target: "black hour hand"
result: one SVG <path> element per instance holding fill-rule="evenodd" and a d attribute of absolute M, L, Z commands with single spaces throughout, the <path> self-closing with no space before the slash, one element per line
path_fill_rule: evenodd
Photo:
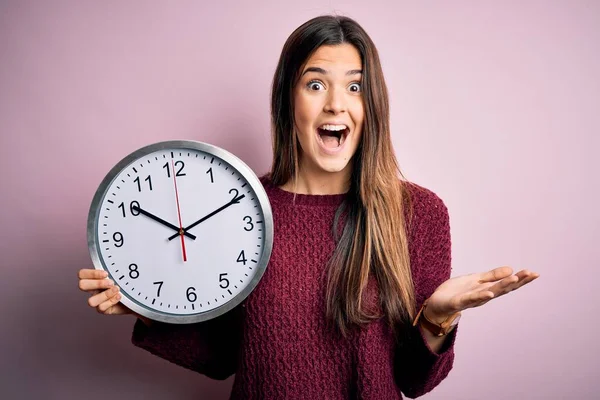
<path fill-rule="evenodd" d="M 242 194 L 233 198 L 232 200 L 224 205 L 205 216 L 188 226 L 183 229 L 185 235 L 189 229 L 191 229 L 201 223 L 232 205 L 237 204 L 246 196 Z M 172 240 L 176 238 L 179 234 L 175 234 L 168 238 L 168 240 Z M 231 189 L 234 190 L 236 189 Z"/>
<path fill-rule="evenodd" d="M 172 224 L 153 214 L 139 207 L 140 206 L 133 205 L 132 210 L 136 211 L 162 224 L 163 225 L 168 227 L 178 232 L 175 237 L 179 236 L 181 229 L 175 225 Z M 184 231 L 183 234 L 193 240 L 195 240 L 197 236 Z"/>

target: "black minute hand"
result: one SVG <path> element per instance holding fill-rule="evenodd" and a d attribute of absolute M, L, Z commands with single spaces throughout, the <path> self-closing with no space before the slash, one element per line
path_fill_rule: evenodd
<path fill-rule="evenodd" d="M 158 217 L 143 209 L 138 206 L 133 205 L 131 209 L 137 211 L 146 216 L 172 229 L 178 232 L 175 236 L 175 237 L 180 235 L 179 230 L 180 232 L 180 228 Z M 188 233 L 184 231 L 184 235 L 194 240 L 196 239 L 196 236 Z"/>
<path fill-rule="evenodd" d="M 224 210 L 230 206 L 234 204 L 238 204 L 240 200 L 246 196 L 242 194 L 242 195 L 236 197 L 229 202 L 205 216 L 188 226 L 183 229 L 185 235 L 187 231 L 192 228 L 203 222 L 211 217 Z M 179 233 L 177 233 L 168 238 L 168 240 L 172 240 L 179 236 Z"/>

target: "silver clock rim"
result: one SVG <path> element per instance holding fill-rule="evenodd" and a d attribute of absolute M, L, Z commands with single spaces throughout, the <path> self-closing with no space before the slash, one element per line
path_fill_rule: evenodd
<path fill-rule="evenodd" d="M 104 265 L 99 255 L 98 220 L 101 205 L 109 187 L 120 172 L 134 161 L 144 156 L 160 150 L 171 149 L 187 149 L 201 151 L 211 154 L 223 160 L 237 170 L 247 181 L 255 193 L 263 212 L 264 224 L 264 250 L 260 260 L 255 268 L 256 272 L 249 284 L 236 296 L 225 304 L 209 311 L 188 315 L 169 314 L 151 310 L 142 306 L 134 300 L 130 298 L 128 293 L 121 291 L 122 295 L 121 302 L 133 311 L 152 320 L 168 323 L 179 324 L 187 324 L 201 322 L 213 319 L 226 313 L 242 303 L 255 288 L 264 274 L 270 258 L 273 244 L 273 218 L 271 206 L 264 188 L 259 179 L 249 166 L 236 156 L 221 148 L 207 143 L 190 140 L 169 140 L 155 143 L 142 147 L 126 156 L 113 167 L 101 182 L 93 198 L 88 215 L 87 230 L 88 249 L 95 269 L 110 272 Z"/>

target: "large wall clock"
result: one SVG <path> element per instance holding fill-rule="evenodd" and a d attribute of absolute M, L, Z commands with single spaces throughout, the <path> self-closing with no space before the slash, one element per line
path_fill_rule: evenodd
<path fill-rule="evenodd" d="M 218 147 L 195 141 L 166 141 L 146 146 L 130 154 L 113 167 L 101 183 L 93 198 L 88 217 L 87 231 L 90 254 L 95 268 L 107 271 L 110 279 L 120 286 L 122 295 L 121 302 L 134 311 L 150 319 L 170 323 L 193 323 L 207 320 L 223 314 L 242 302 L 256 286 L 264 273 L 271 253 L 273 238 L 272 211 L 265 191 L 258 178 L 247 165 L 230 153 Z"/>

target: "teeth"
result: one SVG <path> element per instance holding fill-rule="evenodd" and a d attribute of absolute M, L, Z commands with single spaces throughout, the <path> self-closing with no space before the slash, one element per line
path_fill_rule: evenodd
<path fill-rule="evenodd" d="M 325 124 L 320 127 L 320 129 L 331 131 L 338 131 L 343 130 L 348 128 L 344 125 L 335 125 Z"/>

